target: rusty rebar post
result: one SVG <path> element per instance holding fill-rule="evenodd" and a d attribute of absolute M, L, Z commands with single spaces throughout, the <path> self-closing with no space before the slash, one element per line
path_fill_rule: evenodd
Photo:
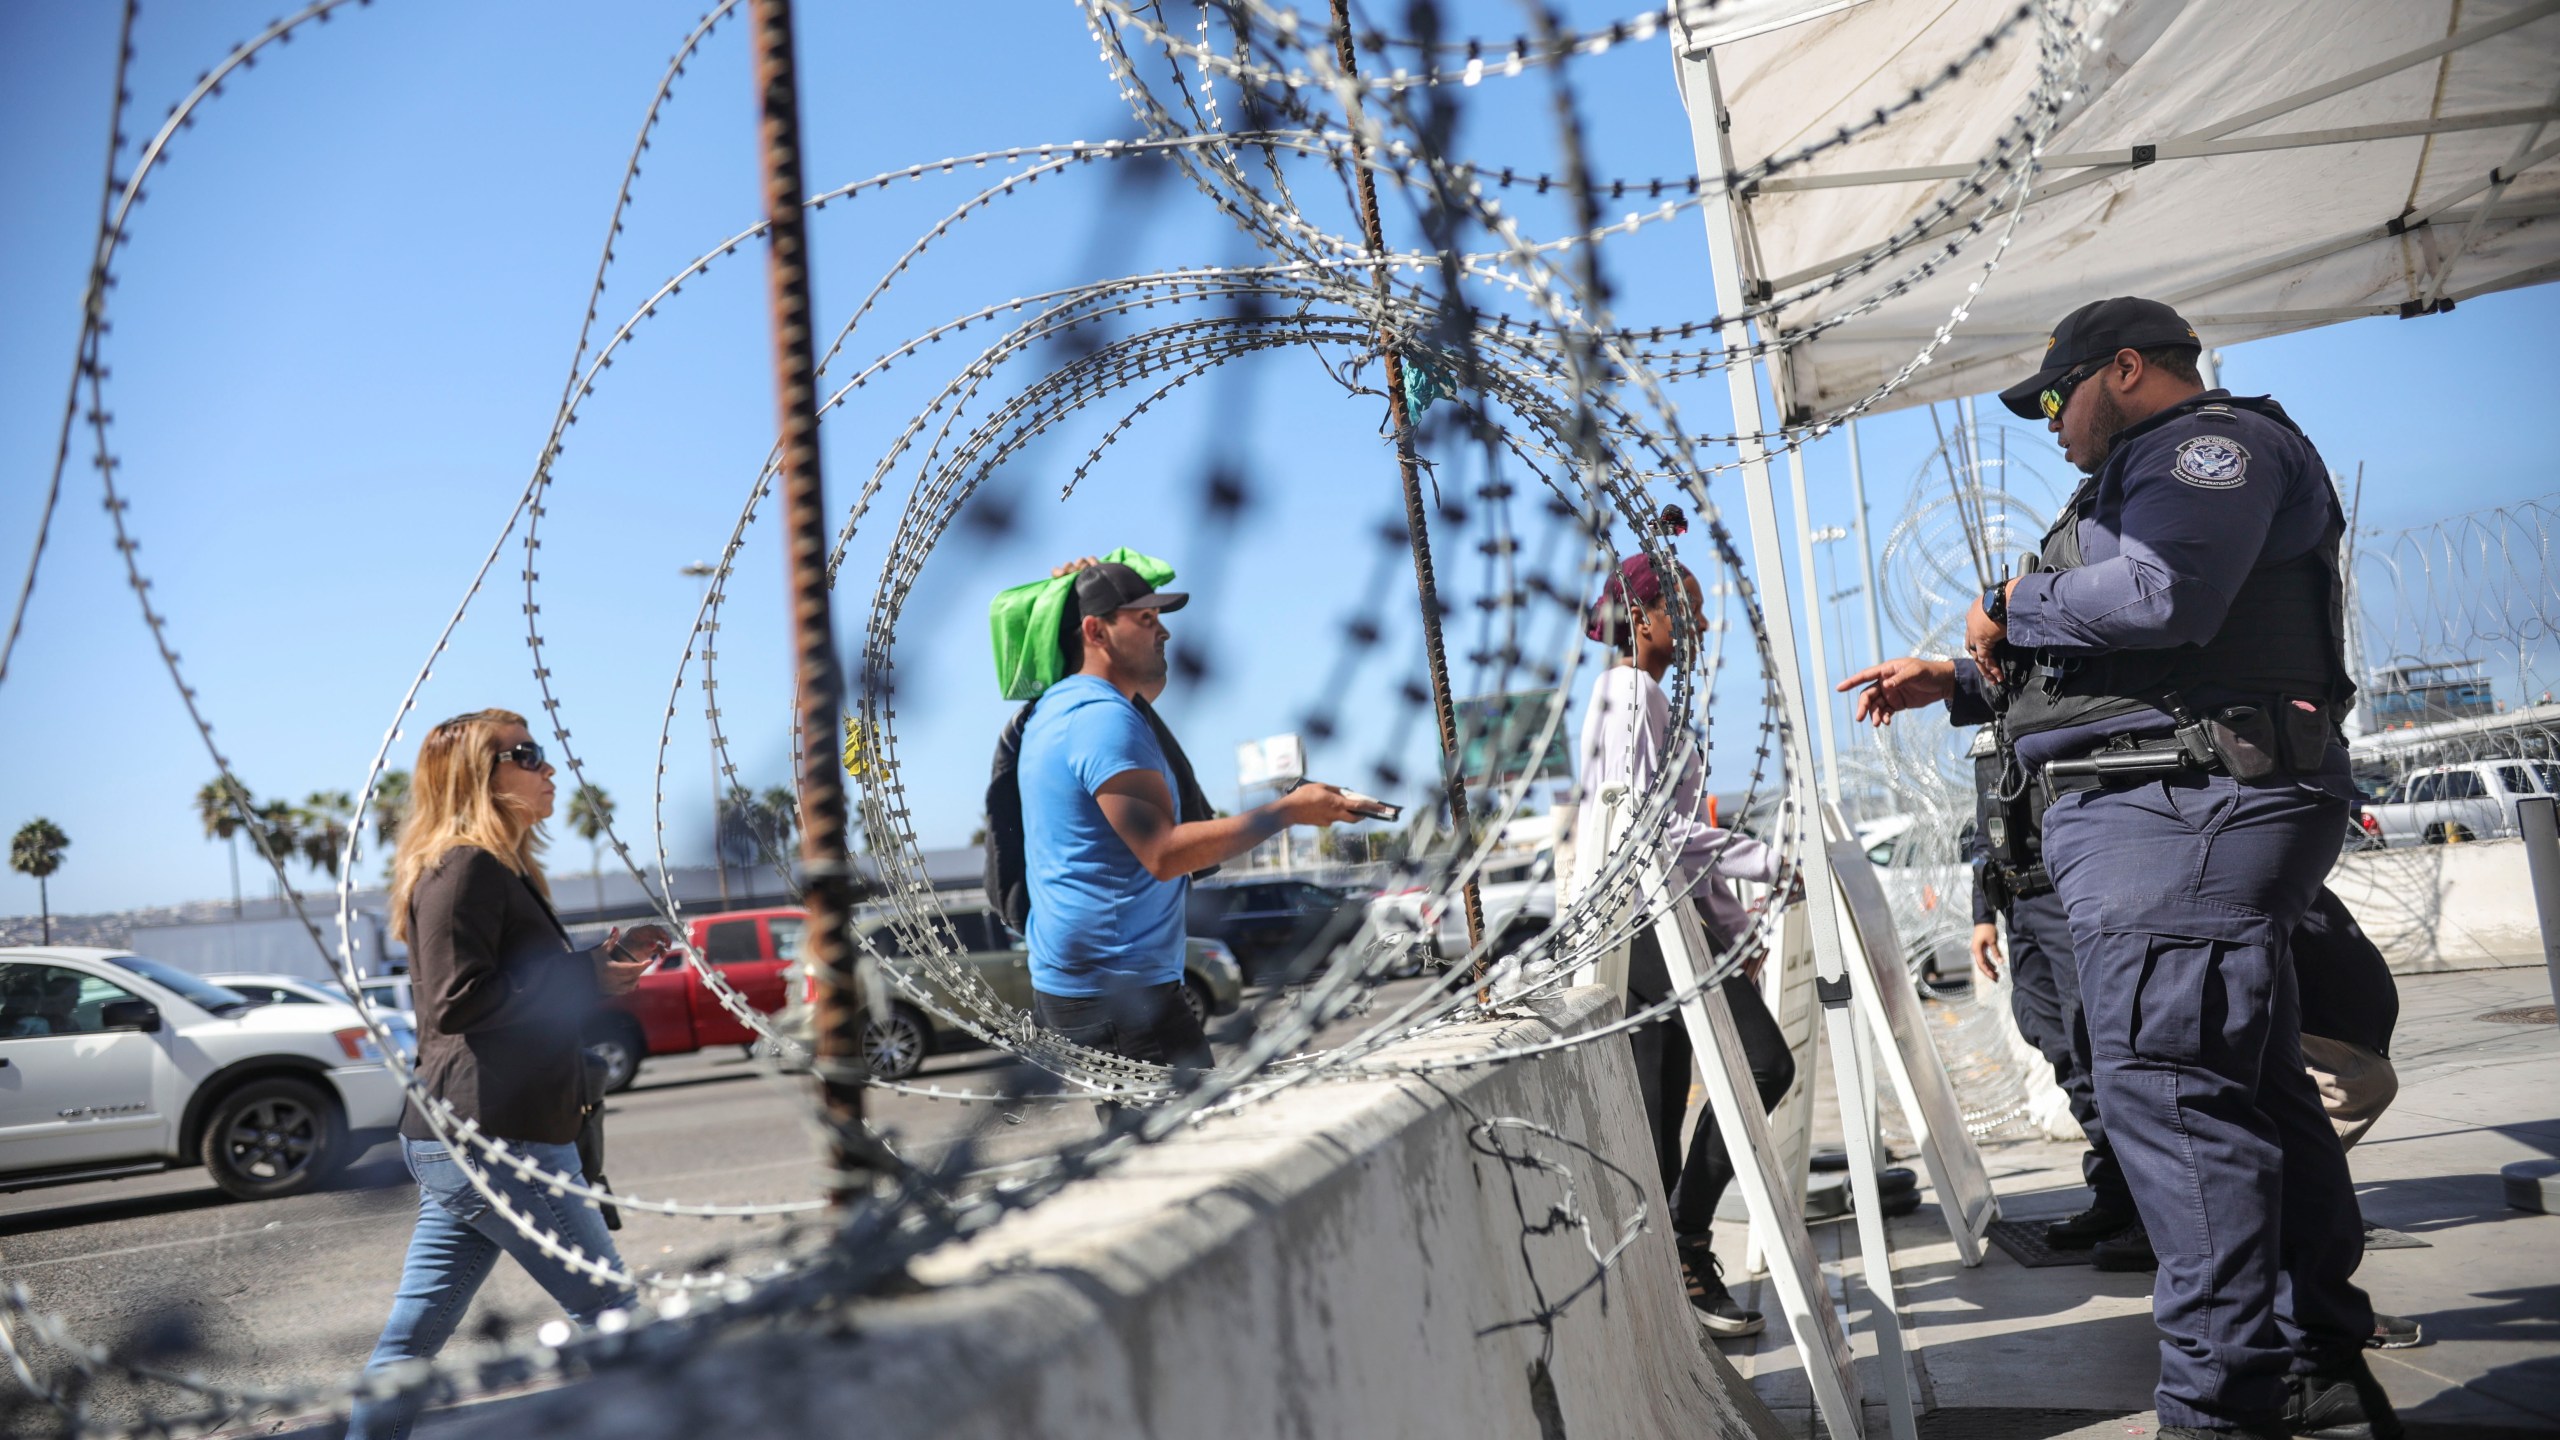
<path fill-rule="evenodd" d="M 1441 747 L 1445 792 L 1454 830 L 1464 841 L 1470 826 L 1470 809 L 1460 762 L 1455 712 L 1446 663 L 1439 604 L 1418 463 L 1406 399 L 1401 359 L 1385 332 L 1384 304 L 1389 290 L 1383 265 L 1372 274 L 1382 304 L 1377 347 L 1383 360 L 1392 431 L 1400 470 L 1408 533 L 1418 590 L 1428 673 Z M 1375 185 L 1354 116 L 1350 134 L 1365 243 L 1371 258 L 1383 261 L 1386 251 Z M 1356 57 L 1346 0 L 1331 0 L 1331 16 L 1338 61 L 1346 77 L 1357 78 Z M 1482 947 L 1484 922 L 1479 883 L 1472 876 L 1463 887 L 1462 901 L 1471 951 Z M 1473 978 L 1482 982 L 1488 965 L 1480 954 L 1473 968 Z M 1346 112 L 1357 106 L 1356 97 L 1345 94 Z"/>
<path fill-rule="evenodd" d="M 826 1129 L 829 1200 L 841 1208 L 868 1192 L 872 1170 L 863 1119 L 859 1028 L 863 1011 L 849 930 L 851 887 L 845 790 L 836 752 L 842 680 L 834 643 L 826 559 L 828 536 L 818 438 L 813 327 L 791 0 L 754 0 L 755 53 L 779 423 L 782 488 L 801 748 L 798 793 L 809 963 L 816 980 L 816 1071 Z"/>

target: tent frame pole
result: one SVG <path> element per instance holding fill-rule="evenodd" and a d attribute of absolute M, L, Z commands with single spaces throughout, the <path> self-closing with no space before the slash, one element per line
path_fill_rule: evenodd
<path fill-rule="evenodd" d="M 1845 424 L 1855 521 L 1855 532 L 1859 553 L 1871 663 L 1881 663 L 1886 654 L 1882 635 L 1876 561 L 1869 528 L 1869 510 L 1863 478 L 1863 470 L 1857 420 L 1853 417 Z"/>
<path fill-rule="evenodd" d="M 1785 721 L 1786 799 L 1779 828 L 1794 827 L 1803 873 L 1827 1046 L 1845 1118 L 1874 1114 L 1873 1102 L 1863 1095 L 1845 931 L 1829 846 L 1827 808 L 1816 796 L 1806 685 L 1762 425 L 1757 361 L 1726 365 L 1753 555 L 1753 566 Z M 1889 1254 L 1881 1249 L 1881 1202 L 1871 1134 L 1846 1137 L 1854 1205 L 1874 1222 L 1876 1245 L 1862 1242 L 1872 1324 L 1889 1380 L 1885 1388 L 1893 1440 L 1916 1440 L 1916 1412 Z M 1729 355 L 1748 355 L 1751 345 L 1743 265 L 1746 221 L 1743 196 L 1720 182 L 1707 192 L 1703 212 L 1721 341 Z M 1714 53 L 1673 46 L 1700 174 L 1729 177 L 1735 168 Z M 1825 1416 L 1834 1436 L 1863 1435 L 1863 1415 Z M 1799 1346 L 1810 1365 L 1811 1347 Z"/>

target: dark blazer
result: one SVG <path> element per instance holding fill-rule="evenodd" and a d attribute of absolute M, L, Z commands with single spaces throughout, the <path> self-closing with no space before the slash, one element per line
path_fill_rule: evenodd
<path fill-rule="evenodd" d="M 419 1034 L 418 1071 L 424 1087 L 494 1137 L 544 1143 L 573 1143 L 582 1123 L 582 1031 L 600 1001 L 595 950 L 575 950 L 547 903 L 530 882 L 478 847 L 456 846 L 418 880 L 409 901 L 410 968 Z M 400 1128 L 411 1140 L 435 1138 L 412 1104 Z"/>

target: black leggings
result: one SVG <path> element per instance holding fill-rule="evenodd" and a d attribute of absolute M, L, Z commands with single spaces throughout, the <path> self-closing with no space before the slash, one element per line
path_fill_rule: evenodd
<path fill-rule="evenodd" d="M 1703 1235 L 1735 1170 L 1711 1106 L 1701 1109 L 1683 1164 L 1678 1134 L 1686 1111 L 1693 1064 L 1693 1050 L 1684 1025 L 1676 1014 L 1630 1032 L 1638 1078 L 1665 1193 L 1672 1201 L 1674 1234 Z M 1784 1036 L 1762 998 L 1757 984 L 1736 974 L 1722 984 L 1764 1112 L 1775 1107 L 1795 1081 L 1795 1065 Z M 1651 935 L 1639 937 L 1638 946 L 1651 942 Z"/>

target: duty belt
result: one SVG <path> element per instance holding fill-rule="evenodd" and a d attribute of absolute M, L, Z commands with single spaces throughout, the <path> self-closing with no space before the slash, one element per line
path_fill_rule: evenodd
<path fill-rule="evenodd" d="M 2118 741 L 2082 757 L 2049 762 L 2041 772 L 2049 799 L 2080 791 L 2141 783 L 2175 776 L 2227 773 L 2224 764 L 2209 748 L 2176 736 L 2135 741 Z"/>

